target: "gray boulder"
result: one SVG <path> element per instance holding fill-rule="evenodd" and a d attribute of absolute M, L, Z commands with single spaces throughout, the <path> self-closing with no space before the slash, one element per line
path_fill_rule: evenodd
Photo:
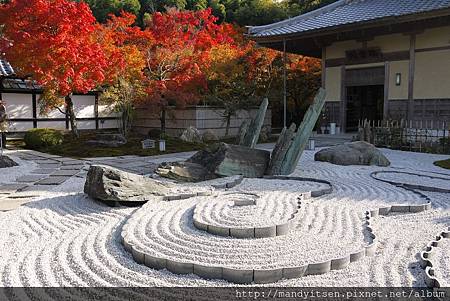
<path fill-rule="evenodd" d="M 167 178 L 179 181 L 188 182 L 198 182 L 213 179 L 218 177 L 203 166 L 199 164 L 190 162 L 174 162 L 166 163 L 167 162 L 160 164 L 156 171 L 159 175 Z"/>
<path fill-rule="evenodd" d="M 84 192 L 92 198 L 99 200 L 110 205 L 117 205 L 117 203 L 125 204 L 144 203 L 150 200 L 162 200 L 162 196 L 169 195 L 171 185 L 167 183 L 162 183 L 155 180 L 138 175 L 121 171 L 111 167 L 99 165 L 92 165 L 88 172 L 84 188 Z"/>
<path fill-rule="evenodd" d="M 7 156 L 0 156 L 0 168 L 7 168 L 11 167 L 18 166 L 18 164 L 10 158 Z"/>
<path fill-rule="evenodd" d="M 202 138 L 200 133 L 195 127 L 189 126 L 189 127 L 185 129 L 180 137 L 180 139 L 186 142 L 195 143 L 200 143 L 202 142 Z"/>
<path fill-rule="evenodd" d="M 374 165 L 381 166 L 385 167 L 390 165 L 390 161 L 383 155 L 381 151 L 371 144 L 363 141 L 358 141 L 356 142 L 348 143 L 321 150 L 315 154 L 315 161 L 321 161 L 328 162 L 339 165 Z"/>

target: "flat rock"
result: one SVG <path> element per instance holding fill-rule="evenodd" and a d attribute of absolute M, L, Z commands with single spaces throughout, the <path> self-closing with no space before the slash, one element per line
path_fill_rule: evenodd
<path fill-rule="evenodd" d="M 50 175 L 51 177 L 58 176 L 73 176 L 79 172 L 81 170 L 58 170 L 56 171 Z"/>
<path fill-rule="evenodd" d="M 0 168 L 7 168 L 11 167 L 18 166 L 18 164 L 10 158 L 7 156 L 0 156 Z"/>
<path fill-rule="evenodd" d="M 16 180 L 17 182 L 22 183 L 26 183 L 35 182 L 40 180 L 47 176 L 45 175 L 23 175 L 25 176 L 18 177 Z"/>
<path fill-rule="evenodd" d="M 122 171 L 118 169 L 107 166 L 99 165 L 92 165 L 88 172 L 84 188 L 84 192 L 93 198 L 107 203 L 116 202 L 145 202 L 152 199 L 160 200 L 164 196 L 170 194 L 170 189 L 171 185 L 167 183 L 162 183 L 158 181 L 138 175 Z"/>
<path fill-rule="evenodd" d="M 71 177 L 65 176 L 50 176 L 52 177 L 45 178 L 36 182 L 35 185 L 59 185 L 63 183 L 69 179 Z"/>
<path fill-rule="evenodd" d="M 358 141 L 356 142 L 348 143 L 344 144 L 321 150 L 315 154 L 315 160 L 327 162 L 339 165 L 374 165 L 381 166 L 385 167 L 390 165 L 390 161 L 383 155 L 381 151 L 371 144 L 363 141 Z"/>
<path fill-rule="evenodd" d="M 0 192 L 14 192 L 20 190 L 21 190 L 27 187 L 27 185 L 25 184 L 17 184 L 13 183 L 15 184 L 1 184 L 0 187 Z"/>
<path fill-rule="evenodd" d="M 38 168 L 40 169 L 36 169 L 30 172 L 33 174 L 36 174 L 47 175 L 52 173 L 56 171 L 57 171 L 57 169 L 45 168 Z"/>

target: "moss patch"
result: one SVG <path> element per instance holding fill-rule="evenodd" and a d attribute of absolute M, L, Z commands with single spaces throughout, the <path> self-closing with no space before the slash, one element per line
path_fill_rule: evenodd
<path fill-rule="evenodd" d="M 103 157 L 109 157 L 130 155 L 145 156 L 159 155 L 163 154 L 181 152 L 194 151 L 199 150 L 205 147 L 205 144 L 195 143 L 187 143 L 177 138 L 172 138 L 170 137 L 166 139 L 166 152 L 160 152 L 156 143 L 156 149 L 142 149 L 141 141 L 147 138 L 136 134 L 132 134 L 127 138 L 128 142 L 121 146 L 115 148 L 103 146 L 88 145 L 87 141 L 95 139 L 95 132 L 80 132 L 80 138 L 76 139 L 70 134 L 65 134 L 62 144 L 36 149 L 39 151 L 60 156 L 78 158 Z M 21 139 L 13 142 L 8 142 L 9 145 L 21 148 L 27 148 Z"/>
<path fill-rule="evenodd" d="M 434 162 L 434 165 L 441 167 L 441 168 L 450 169 L 450 159 L 445 160 L 439 161 Z"/>

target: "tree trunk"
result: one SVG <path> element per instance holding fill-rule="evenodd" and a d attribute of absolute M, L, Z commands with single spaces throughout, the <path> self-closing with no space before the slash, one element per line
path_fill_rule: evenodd
<path fill-rule="evenodd" d="M 225 137 L 228 137 L 229 135 L 229 131 L 231 120 L 232 114 L 230 113 L 228 113 L 226 117 L 226 128 Z"/>
<path fill-rule="evenodd" d="M 76 117 L 74 109 L 73 101 L 72 100 L 71 95 L 67 95 L 65 98 L 66 107 L 67 111 L 67 114 L 69 118 L 71 130 L 75 137 L 79 138 L 79 134 L 78 130 Z"/>
<path fill-rule="evenodd" d="M 161 134 L 164 135 L 166 134 L 166 109 L 164 105 L 161 110 L 160 118 L 161 128 Z"/>

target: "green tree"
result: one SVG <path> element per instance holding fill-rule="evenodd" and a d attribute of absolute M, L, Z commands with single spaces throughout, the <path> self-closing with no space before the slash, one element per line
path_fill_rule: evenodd
<path fill-rule="evenodd" d="M 99 22 L 104 23 L 107 19 L 108 15 L 112 14 L 117 15 L 123 10 L 138 16 L 141 9 L 141 5 L 139 0 L 86 0 L 86 2 L 90 7 L 94 15 Z"/>

